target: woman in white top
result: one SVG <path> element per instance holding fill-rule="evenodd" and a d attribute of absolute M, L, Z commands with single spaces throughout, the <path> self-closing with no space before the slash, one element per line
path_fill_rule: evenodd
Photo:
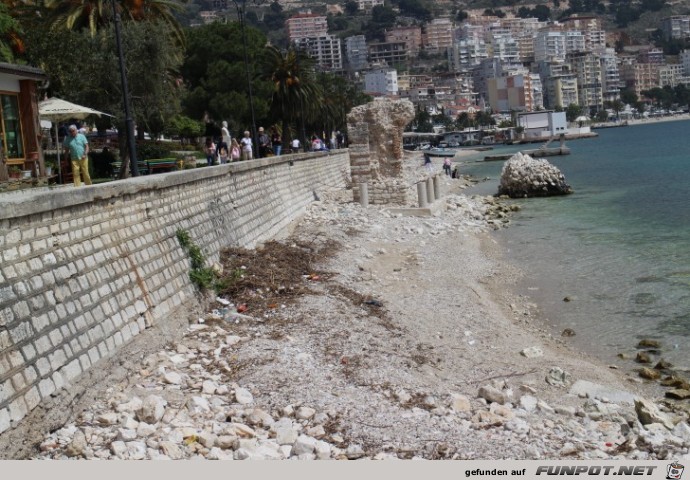
<path fill-rule="evenodd" d="M 240 142 L 242 149 L 242 160 L 251 160 L 253 157 L 252 140 L 250 136 L 250 132 L 245 130 L 244 135 Z"/>
<path fill-rule="evenodd" d="M 229 147 L 231 144 L 231 136 L 228 128 L 228 124 L 227 121 L 223 121 L 221 130 L 222 140 Z"/>

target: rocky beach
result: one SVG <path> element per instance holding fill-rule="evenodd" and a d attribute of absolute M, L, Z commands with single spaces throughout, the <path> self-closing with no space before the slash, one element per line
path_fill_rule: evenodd
<path fill-rule="evenodd" d="M 76 407 L 68 423 L 36 440 L 37 447 L 28 457 L 36 459 L 442 459 L 689 459 L 690 435 L 686 414 L 679 405 L 664 402 L 654 386 L 569 349 L 564 339 L 550 336 L 540 322 L 538 305 L 511 291 L 522 275 L 504 259 L 490 232 L 508 226 L 513 207 L 491 197 L 467 197 L 461 192 L 471 181 L 442 177 L 443 197 L 435 202 L 431 217 L 405 216 L 381 205 L 364 207 L 352 201 L 352 190 L 333 190 L 325 185 L 308 211 L 287 236 L 252 252 L 228 252 L 221 264 L 237 281 L 255 279 L 255 286 L 236 297 L 221 294 L 209 297 L 209 309 L 190 316 L 185 336 L 121 360 L 120 376 L 100 383 Z M 404 175 L 409 186 L 426 175 L 419 153 L 404 155 Z M 288 278 L 286 270 L 304 256 L 307 265 Z"/>

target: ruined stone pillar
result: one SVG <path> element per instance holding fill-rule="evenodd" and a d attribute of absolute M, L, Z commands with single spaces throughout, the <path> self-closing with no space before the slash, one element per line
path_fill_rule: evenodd
<path fill-rule="evenodd" d="M 441 192 L 440 175 L 436 174 L 438 175 L 434 175 L 433 180 L 433 185 L 434 195 L 435 199 L 440 199 L 441 197 Z"/>
<path fill-rule="evenodd" d="M 358 123 L 348 124 L 349 151 L 350 155 L 351 176 L 353 184 L 356 185 L 371 181 L 372 175 L 370 162 L 369 139 L 369 128 L 367 122 L 360 122 Z M 359 189 L 353 189 L 354 202 L 361 202 Z"/>
<path fill-rule="evenodd" d="M 427 201 L 426 182 L 422 181 L 421 181 L 417 183 L 418 207 L 423 208 L 427 206 Z"/>
<path fill-rule="evenodd" d="M 433 203 L 435 199 L 434 194 L 433 178 L 429 177 L 426 181 L 427 199 L 427 200 L 429 204 Z"/>

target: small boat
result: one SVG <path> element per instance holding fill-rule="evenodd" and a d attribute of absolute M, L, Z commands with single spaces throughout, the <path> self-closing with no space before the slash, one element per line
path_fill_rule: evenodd
<path fill-rule="evenodd" d="M 429 156 L 440 157 L 454 157 L 457 151 L 455 149 L 435 147 L 425 151 L 425 155 L 428 154 Z"/>

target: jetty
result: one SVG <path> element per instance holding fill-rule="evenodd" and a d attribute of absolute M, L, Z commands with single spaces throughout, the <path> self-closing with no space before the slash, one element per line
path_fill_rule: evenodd
<path fill-rule="evenodd" d="M 556 137 L 552 137 L 539 148 L 537 149 L 530 149 L 519 151 L 524 155 L 528 155 L 534 158 L 564 155 L 568 155 L 571 153 L 569 148 L 564 145 L 565 136 L 562 133 L 559 138 L 561 144 L 557 147 L 549 147 L 549 145 Z M 484 157 L 484 161 L 496 161 L 509 159 L 514 154 L 503 154 L 501 155 L 489 155 Z"/>

